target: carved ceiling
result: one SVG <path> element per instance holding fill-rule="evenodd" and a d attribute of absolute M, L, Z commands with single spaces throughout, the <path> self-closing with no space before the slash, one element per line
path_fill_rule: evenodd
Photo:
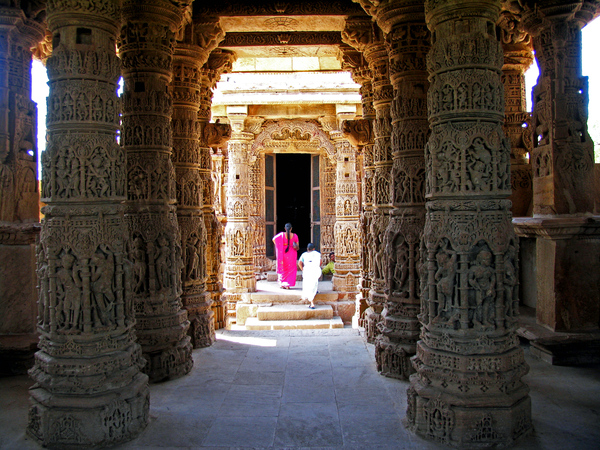
<path fill-rule="evenodd" d="M 210 2 L 196 0 L 193 5 L 195 17 L 215 16 L 220 18 L 220 25 L 226 33 L 225 40 L 218 46 L 235 52 L 238 58 L 233 71 L 262 71 L 333 70 L 340 70 L 339 45 L 342 44 L 341 34 L 348 16 L 364 15 L 362 8 L 351 0 L 327 1 L 310 0 L 282 1 L 229 0 Z M 275 62 L 272 58 L 291 58 L 297 60 L 295 65 Z M 314 60 L 309 62 L 298 59 Z M 269 60 L 266 64 L 262 59 Z"/>

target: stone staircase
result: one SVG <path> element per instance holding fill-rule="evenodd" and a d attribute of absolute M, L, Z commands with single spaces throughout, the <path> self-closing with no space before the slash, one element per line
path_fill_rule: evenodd
<path fill-rule="evenodd" d="M 277 283 L 272 281 L 273 275 L 269 273 L 266 281 L 260 283 L 257 292 L 242 294 L 242 298 L 236 307 L 236 322 L 237 327 L 244 326 L 246 330 L 279 330 L 302 329 L 326 329 L 343 328 L 344 324 L 342 318 L 334 314 L 334 306 L 338 300 L 338 293 L 330 291 L 318 292 L 315 298 L 316 309 L 309 309 L 308 302 L 301 300 L 301 280 L 294 288 L 287 290 L 279 289 Z M 320 283 L 319 290 L 324 286 Z"/>

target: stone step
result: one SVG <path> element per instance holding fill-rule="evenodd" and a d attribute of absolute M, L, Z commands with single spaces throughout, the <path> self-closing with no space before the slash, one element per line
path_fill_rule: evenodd
<path fill-rule="evenodd" d="M 282 290 L 279 292 L 264 292 L 264 291 L 248 293 L 243 293 L 241 296 L 243 302 L 258 304 L 264 303 L 279 304 L 294 304 L 307 303 L 301 299 L 301 289 L 297 286 L 289 290 Z M 327 293 L 317 293 L 314 300 L 319 303 L 335 302 L 338 301 L 338 292 L 329 292 Z"/>
<path fill-rule="evenodd" d="M 328 329 L 343 328 L 344 326 L 342 319 L 338 316 L 336 316 L 331 319 L 320 319 L 298 320 L 278 320 L 262 321 L 255 317 L 249 318 L 246 321 L 245 326 L 246 330 L 282 330 L 305 329 Z"/>
<path fill-rule="evenodd" d="M 287 304 L 285 305 L 259 306 L 257 312 L 257 318 L 261 321 L 303 320 L 320 319 L 333 319 L 333 308 L 329 305 L 316 305 L 316 309 L 311 309 L 306 305 L 293 305 Z"/>
<path fill-rule="evenodd" d="M 267 272 L 266 276 L 266 280 L 270 282 L 277 282 L 278 280 L 278 276 L 277 272 L 269 271 L 271 272 Z M 296 278 L 297 281 L 302 281 L 302 272 L 298 270 Z"/>

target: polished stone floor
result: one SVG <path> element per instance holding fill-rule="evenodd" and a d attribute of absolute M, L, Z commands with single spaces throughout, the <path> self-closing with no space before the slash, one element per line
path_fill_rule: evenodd
<path fill-rule="evenodd" d="M 405 415 L 407 382 L 382 377 L 376 371 L 373 346 L 366 343 L 357 330 L 346 328 L 338 330 L 282 331 L 218 331 L 218 340 L 211 348 L 194 350 L 194 370 L 187 377 L 151 386 L 150 424 L 135 441 L 112 448 L 129 450 L 154 449 L 341 449 L 437 449 L 446 448 L 423 440 L 409 433 L 401 423 Z M 525 346 L 526 357 L 532 371 L 524 378 L 531 389 L 535 432 L 513 449 L 536 449 L 585 450 L 600 449 L 600 367 L 558 367 L 533 359 Z M 0 379 L 0 448 L 20 450 L 39 449 L 24 433 L 27 421 L 28 388 L 32 382 L 25 376 Z"/>

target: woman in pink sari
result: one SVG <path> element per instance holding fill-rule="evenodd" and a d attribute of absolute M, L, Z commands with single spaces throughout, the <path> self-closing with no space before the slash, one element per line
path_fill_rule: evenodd
<path fill-rule="evenodd" d="M 299 241 L 297 235 L 291 232 L 293 226 L 289 223 L 285 223 L 285 232 L 281 232 L 272 238 L 275 245 L 276 253 L 278 281 L 281 288 L 288 289 L 295 286 L 297 274 L 297 251 L 299 248 Z"/>

